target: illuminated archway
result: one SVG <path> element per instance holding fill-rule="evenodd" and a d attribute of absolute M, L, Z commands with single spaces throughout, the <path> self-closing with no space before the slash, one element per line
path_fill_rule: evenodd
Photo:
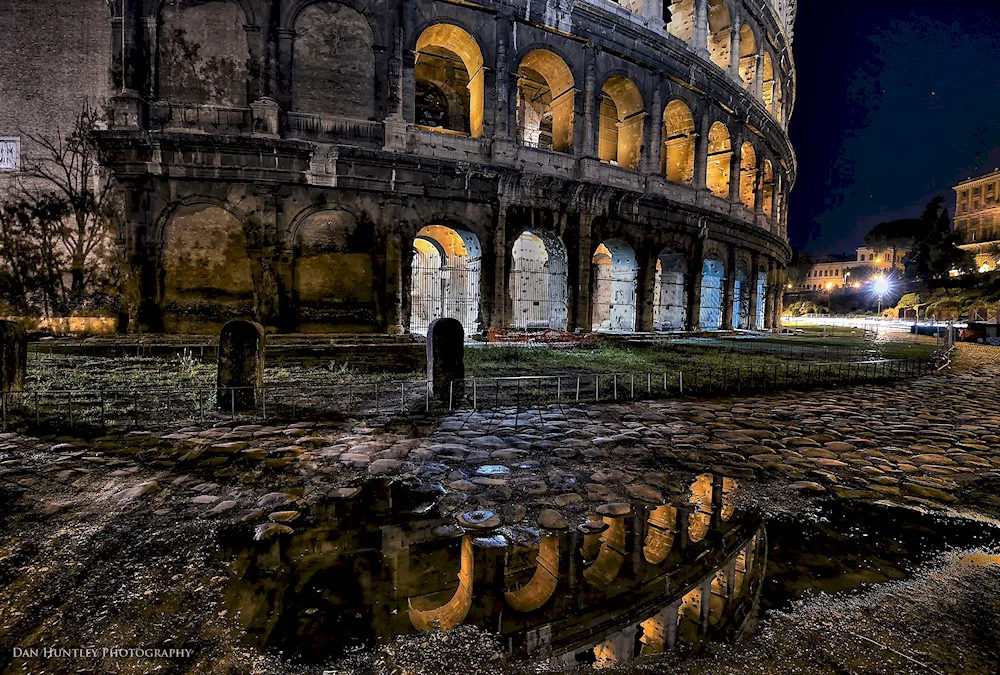
<path fill-rule="evenodd" d="M 700 315 L 699 320 L 700 330 L 711 331 L 721 330 L 723 317 L 724 273 L 724 264 L 720 259 L 712 257 L 704 260 L 702 270 Z"/>
<path fill-rule="evenodd" d="M 472 605 L 472 599 L 474 576 L 474 554 L 471 535 L 467 535 L 462 539 L 461 552 L 461 565 L 458 577 L 459 584 L 453 597 L 446 603 L 434 609 L 426 610 L 419 610 L 414 608 L 412 599 L 408 599 L 408 614 L 411 624 L 418 630 L 425 632 L 438 630 L 446 632 L 459 625 L 464 621 Z"/>
<path fill-rule="evenodd" d="M 609 239 L 598 246 L 592 259 L 592 326 L 594 330 L 613 331 L 634 331 L 636 322 L 637 264 L 634 250 L 622 239 Z"/>
<path fill-rule="evenodd" d="M 756 202 L 757 170 L 757 164 L 756 153 L 753 147 L 749 142 L 745 142 L 741 147 L 740 194 L 740 200 L 748 209 L 753 209 Z"/>
<path fill-rule="evenodd" d="M 462 28 L 452 24 L 440 23 L 427 28 L 417 40 L 415 66 L 415 123 L 421 128 L 481 137 L 483 133 L 484 105 L 484 77 L 482 53 L 474 38 Z"/>
<path fill-rule="evenodd" d="M 692 184 L 694 175 L 695 141 L 695 126 L 693 117 L 688 106 L 680 100 L 673 100 L 664 108 L 663 119 L 663 148 L 661 172 L 672 182 L 684 184 Z"/>
<path fill-rule="evenodd" d="M 706 537 L 711 524 L 712 508 L 713 474 L 702 474 L 697 476 L 695 481 L 690 485 L 690 496 L 687 502 L 694 508 L 689 515 L 688 528 L 688 539 L 693 543 L 699 543 Z"/>
<path fill-rule="evenodd" d="M 608 79 L 602 90 L 600 109 L 600 120 L 598 154 L 602 161 L 616 164 L 626 169 L 637 170 L 640 165 L 641 152 L 645 113 L 641 95 L 635 84 L 630 80 L 620 75 Z"/>
<path fill-rule="evenodd" d="M 657 260 L 654 288 L 654 330 L 659 331 L 683 330 L 687 328 L 687 308 L 688 298 L 686 281 L 688 270 L 687 260 L 681 252 L 668 248 L 663 250 Z"/>
<path fill-rule="evenodd" d="M 712 62 L 721 68 L 725 69 L 729 67 L 731 56 L 731 18 L 729 9 L 725 0 L 709 0 L 708 11 L 708 30 L 707 45 Z"/>
<path fill-rule="evenodd" d="M 765 51 L 763 55 L 762 74 L 762 79 L 763 83 L 762 90 L 762 100 L 765 106 L 770 113 L 777 117 L 775 106 L 775 86 L 773 62 L 772 58 L 769 52 Z"/>
<path fill-rule="evenodd" d="M 557 235 L 541 230 L 523 232 L 514 243 L 512 251 L 512 265 L 509 277 L 508 290 L 512 302 L 510 323 L 512 327 L 524 330 L 534 330 L 550 328 L 566 330 L 568 311 L 567 254 L 565 246 Z"/>
<path fill-rule="evenodd" d="M 716 122 L 710 127 L 707 151 L 707 173 L 706 180 L 707 186 L 716 197 L 728 198 L 730 190 L 730 180 L 732 153 L 732 144 L 730 135 L 725 125 L 720 122 Z"/>
<path fill-rule="evenodd" d="M 621 517 L 606 517 L 602 520 L 609 526 L 600 536 L 600 549 L 594 562 L 584 570 L 583 576 L 588 585 L 594 588 L 601 589 L 606 587 L 618 577 L 626 556 L 626 532 L 625 519 Z"/>
<path fill-rule="evenodd" d="M 545 49 L 537 49 L 528 53 L 522 60 L 518 69 L 517 128 L 519 143 L 560 152 L 572 151 L 575 89 L 572 73 L 564 61 L 557 54 Z"/>
<path fill-rule="evenodd" d="M 672 549 L 675 540 L 677 509 L 669 505 L 661 505 L 651 511 L 647 520 L 648 527 L 643 549 L 643 556 L 648 563 L 655 565 L 661 564 L 667 557 Z"/>
<path fill-rule="evenodd" d="M 762 330 L 765 326 L 765 304 L 767 288 L 767 272 L 763 270 L 759 270 L 757 278 L 757 306 L 755 309 L 755 329 Z"/>
<path fill-rule="evenodd" d="M 770 160 L 764 160 L 762 167 L 763 174 L 762 177 L 762 202 L 761 207 L 762 211 L 766 216 L 771 217 L 774 213 L 774 203 L 775 191 L 773 166 Z"/>
<path fill-rule="evenodd" d="M 669 10 L 670 15 L 667 25 L 667 29 L 668 33 L 682 40 L 690 45 L 694 31 L 695 0 L 673 0 L 673 2 L 666 0 L 665 5 Z"/>
<path fill-rule="evenodd" d="M 555 591 L 558 581 L 559 549 L 559 536 L 546 536 L 540 542 L 535 564 L 536 568 L 532 578 L 522 587 L 514 591 L 507 591 L 504 595 L 509 606 L 516 611 L 524 613 L 534 611 L 542 607 L 551 597 Z"/>
<path fill-rule="evenodd" d="M 462 323 L 467 335 L 478 331 L 481 266 L 481 249 L 477 236 L 469 232 L 440 225 L 431 225 L 421 229 L 413 243 L 413 260 L 411 266 L 411 303 L 410 332 L 424 335 L 431 321 L 437 318 L 448 317 L 457 319 Z"/>

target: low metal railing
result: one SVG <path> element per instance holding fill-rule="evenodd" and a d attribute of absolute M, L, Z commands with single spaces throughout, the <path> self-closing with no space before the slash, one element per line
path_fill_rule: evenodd
<path fill-rule="evenodd" d="M 164 388 L 35 390 L 0 395 L 3 431 L 25 425 L 47 428 L 154 428 L 186 421 L 199 424 L 225 422 L 275 422 L 286 420 L 335 418 L 342 416 L 403 415 L 453 411 L 457 409 L 526 409 L 552 404 L 580 404 L 690 396 L 717 396 L 771 392 L 794 388 L 829 387 L 905 379 L 934 372 L 933 359 L 878 359 L 865 361 L 815 363 L 795 362 L 726 368 L 696 368 L 662 372 L 537 375 L 511 377 L 469 378 L 453 381 L 436 397 L 429 382 L 422 380 L 390 381 L 328 385 L 303 383 L 227 389 L 221 401 L 216 387 Z M 241 393 L 253 390 L 254 409 L 240 410 Z"/>

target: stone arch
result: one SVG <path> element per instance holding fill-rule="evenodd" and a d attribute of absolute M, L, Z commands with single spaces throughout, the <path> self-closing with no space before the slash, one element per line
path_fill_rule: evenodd
<path fill-rule="evenodd" d="M 217 204 L 199 201 L 191 201 L 176 206 L 165 217 L 162 224 L 161 287 L 165 329 L 169 332 L 215 332 L 227 320 L 235 318 L 255 319 L 253 278 L 244 224 L 234 213 Z"/>
<path fill-rule="evenodd" d="M 729 131 L 723 123 L 717 121 L 710 127 L 707 150 L 707 173 L 706 180 L 707 186 L 715 196 L 722 198 L 728 198 L 730 190 L 730 180 L 732 153 L 732 143 Z"/>
<path fill-rule="evenodd" d="M 613 331 L 634 331 L 636 326 L 636 303 L 638 266 L 634 249 L 624 239 L 612 238 L 604 241 L 597 248 L 592 258 L 592 308 L 591 319 L 594 330 Z"/>
<path fill-rule="evenodd" d="M 510 322 L 512 327 L 524 330 L 550 329 L 566 330 L 568 315 L 568 256 L 566 248 L 561 239 L 553 233 L 542 230 L 525 230 L 514 242 L 512 249 L 512 262 L 508 284 L 508 291 L 512 301 Z"/>
<path fill-rule="evenodd" d="M 505 596 L 508 605 L 517 612 L 525 613 L 534 611 L 542 607 L 552 596 L 558 584 L 559 568 L 559 537 L 555 535 L 550 535 L 542 538 L 535 561 L 536 569 L 531 579 L 523 586 L 513 591 L 506 591 Z"/>
<path fill-rule="evenodd" d="M 418 630 L 425 632 L 438 630 L 446 632 L 459 625 L 465 620 L 472 605 L 475 560 L 471 534 L 462 538 L 460 568 L 458 576 L 459 585 L 451 600 L 434 609 L 420 610 L 415 608 L 412 599 L 408 599 L 408 614 L 411 624 Z"/>
<path fill-rule="evenodd" d="M 600 549 L 595 559 L 583 572 L 584 579 L 589 586 L 598 589 L 604 589 L 617 578 L 625 561 L 627 549 L 626 544 L 626 526 L 624 517 L 615 517 L 605 516 L 602 521 L 609 526 L 601 535 L 585 535 L 585 542 L 588 537 L 599 537 Z"/>
<path fill-rule="evenodd" d="M 295 33 L 292 66 L 292 108 L 296 111 L 359 119 L 372 119 L 375 113 L 375 72 L 374 35 L 366 17 L 350 6 L 330 0 L 325 0 L 302 7 L 295 17 L 294 29 Z"/>
<path fill-rule="evenodd" d="M 648 528 L 644 542 L 643 552 L 644 560 L 653 565 L 663 564 L 673 547 L 676 533 L 677 509 L 669 505 L 662 505 L 650 511 L 647 521 Z"/>
<path fill-rule="evenodd" d="M 437 131 L 466 134 L 476 138 L 483 136 L 484 112 L 484 62 L 482 52 L 475 38 L 460 26 L 448 23 L 438 23 L 430 26 L 421 33 L 416 44 L 415 76 L 416 80 L 416 125 Z M 453 91 L 461 100 L 461 120 L 455 120 L 450 113 L 444 120 L 440 111 L 427 106 L 427 102 L 422 99 L 421 91 Z"/>
<path fill-rule="evenodd" d="M 158 91 L 161 98 L 170 102 L 227 107 L 246 107 L 249 103 L 248 84 L 249 42 L 245 27 L 249 16 L 242 6 L 228 0 L 211 0 L 207 2 L 192 0 L 164 3 L 159 11 L 158 68 Z"/>
<path fill-rule="evenodd" d="M 720 623 L 724 619 L 727 600 L 729 594 L 727 569 L 723 568 L 716 571 L 712 578 L 710 586 L 708 621 L 710 626 L 714 626 Z"/>
<path fill-rule="evenodd" d="M 292 231 L 292 296 L 298 311 L 299 330 L 303 332 L 322 332 L 333 328 L 358 332 L 371 331 L 376 323 L 373 252 L 374 248 L 373 231 L 349 211 L 333 208 L 313 212 L 298 220 Z"/>
<path fill-rule="evenodd" d="M 755 34 L 751 26 L 747 24 L 743 24 L 740 31 L 739 73 L 744 89 L 749 90 L 751 89 L 756 78 L 758 45 Z"/>
<path fill-rule="evenodd" d="M 733 323 L 736 329 L 749 329 L 751 325 L 751 310 L 750 305 L 751 291 L 750 284 L 751 280 L 749 267 L 746 261 L 741 259 L 737 264 L 734 273 Z"/>
<path fill-rule="evenodd" d="M 731 12 L 726 0 L 708 0 L 708 29 L 707 46 L 711 61 L 724 70 L 728 68 L 731 60 L 731 45 L 732 41 L 731 32 Z"/>
<path fill-rule="evenodd" d="M 740 200 L 747 208 L 752 210 L 755 206 L 756 200 L 757 174 L 758 175 L 756 152 L 750 142 L 744 142 L 741 147 L 740 166 Z"/>
<path fill-rule="evenodd" d="M 411 266 L 411 301 L 410 332 L 424 335 L 430 322 L 437 318 L 449 317 L 460 320 L 467 336 L 478 332 L 482 250 L 478 237 L 470 231 L 434 223 L 420 229 L 413 241 L 413 260 Z"/>
<path fill-rule="evenodd" d="M 528 52 L 521 60 L 517 71 L 518 81 L 517 120 L 518 139 L 520 143 L 558 152 L 572 152 L 575 96 L 575 84 L 573 74 L 563 59 L 549 49 L 538 48 Z"/>
<path fill-rule="evenodd" d="M 694 33 L 695 11 L 695 0 L 666 0 L 664 7 L 669 10 L 669 17 L 663 17 L 667 23 L 667 29 L 668 33 L 690 44 Z"/>
<path fill-rule="evenodd" d="M 385 41 L 379 16 L 371 10 L 371 4 L 363 0 L 291 0 L 283 3 L 280 9 L 279 26 L 283 28 L 293 28 L 298 22 L 300 15 L 312 5 L 318 3 L 337 2 L 343 6 L 349 8 L 362 15 L 368 24 L 375 45 L 384 45 Z"/>
<path fill-rule="evenodd" d="M 713 250 L 712 252 L 707 253 L 702 265 L 701 294 L 699 325 L 702 330 L 713 331 L 722 330 L 724 298 L 725 274 L 725 268 L 723 255 Z"/>
<path fill-rule="evenodd" d="M 654 287 L 654 331 L 676 331 L 686 329 L 688 324 L 687 309 L 688 301 L 687 286 L 688 264 L 683 252 L 671 247 L 663 248 L 657 260 Z"/>
<path fill-rule="evenodd" d="M 642 97 L 637 86 L 629 79 L 621 75 L 609 77 L 602 89 L 600 104 L 600 117 L 598 150 L 600 159 L 631 170 L 639 170 L 641 155 L 645 113 Z"/>
<path fill-rule="evenodd" d="M 688 501 L 689 505 L 693 507 L 688 520 L 688 540 L 693 543 L 698 543 L 704 540 L 710 528 L 712 514 L 713 474 L 699 474 L 689 488 L 690 495 Z"/>
<path fill-rule="evenodd" d="M 669 181 L 684 184 L 691 184 L 694 178 L 695 150 L 695 123 L 690 109 L 682 100 L 674 99 L 665 106 L 663 116 L 663 147 L 661 171 Z"/>
<path fill-rule="evenodd" d="M 682 598 L 677 610 L 677 639 L 686 644 L 695 644 L 701 631 L 701 623 L 702 590 L 701 586 L 696 586 L 686 593 Z"/>
<path fill-rule="evenodd" d="M 774 213 L 775 181 L 773 165 L 769 159 L 765 159 L 762 165 L 762 169 L 761 184 L 762 188 L 761 201 L 761 207 L 762 211 L 767 217 L 771 218 Z"/>

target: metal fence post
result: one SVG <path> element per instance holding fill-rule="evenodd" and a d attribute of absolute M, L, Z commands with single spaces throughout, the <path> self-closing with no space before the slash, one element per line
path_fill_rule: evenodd
<path fill-rule="evenodd" d="M 580 390 L 581 380 L 580 376 L 577 376 L 576 381 L 576 387 L 575 400 L 578 405 L 580 398 Z"/>
<path fill-rule="evenodd" d="M 472 386 L 473 384 L 473 408 L 478 409 L 477 381 L 475 377 L 473 377 Z"/>
<path fill-rule="evenodd" d="M 680 395 L 683 395 L 684 391 L 683 380 L 683 371 L 679 371 L 679 391 Z"/>
<path fill-rule="evenodd" d="M 449 380 L 449 411 L 453 410 L 454 380 Z"/>

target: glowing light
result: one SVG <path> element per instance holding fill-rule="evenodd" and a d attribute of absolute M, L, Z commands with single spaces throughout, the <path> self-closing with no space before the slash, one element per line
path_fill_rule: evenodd
<path fill-rule="evenodd" d="M 879 296 L 883 295 L 887 293 L 889 289 L 889 281 L 885 277 L 879 276 L 874 281 L 874 290 Z"/>
<path fill-rule="evenodd" d="M 979 269 L 979 273 L 984 273 L 989 271 L 989 265 L 985 262 Z"/>
<path fill-rule="evenodd" d="M 882 259 L 881 258 L 877 258 L 875 262 L 877 263 L 881 263 L 882 261 Z"/>
<path fill-rule="evenodd" d="M 827 290 L 831 290 L 832 289 L 834 285 L 833 282 L 829 282 L 826 284 L 826 288 Z"/>

